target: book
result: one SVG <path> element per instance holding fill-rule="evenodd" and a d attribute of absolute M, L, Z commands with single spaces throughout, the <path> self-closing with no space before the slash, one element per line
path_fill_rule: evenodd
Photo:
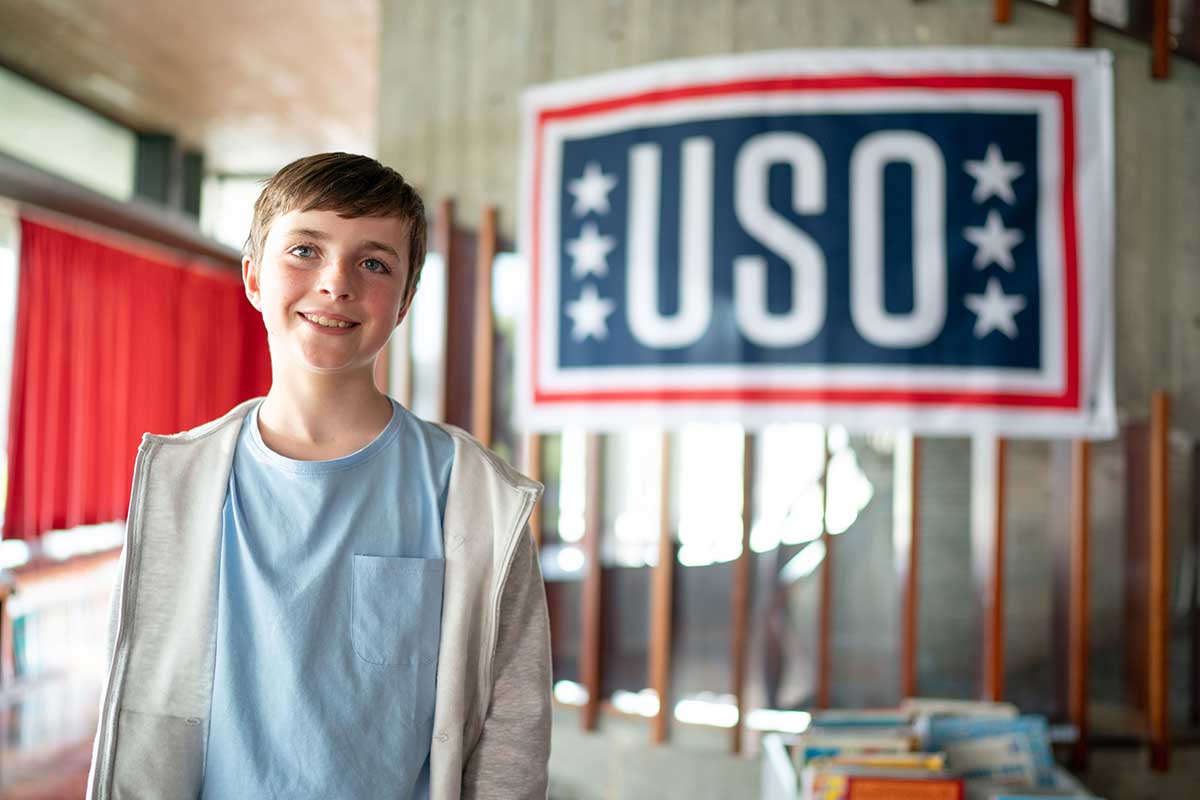
<path fill-rule="evenodd" d="M 963 800 L 963 783 L 961 779 L 953 778 L 908 778 L 861 776 L 853 776 L 848 779 L 847 800 Z"/>
<path fill-rule="evenodd" d="M 934 698 L 905 698 L 900 704 L 900 711 L 908 715 L 910 719 L 920 716 L 944 715 L 962 717 L 977 717 L 1011 719 L 1019 716 L 1019 710 L 1015 705 L 1005 702 L 971 701 Z"/>
<path fill-rule="evenodd" d="M 910 769 L 914 771 L 929 771 L 940 772 L 945 769 L 945 754 L 916 752 L 912 753 L 836 755 L 819 758 L 820 765 L 873 767 L 887 769 Z"/>
<path fill-rule="evenodd" d="M 810 728 L 852 728 L 875 729 L 902 728 L 909 726 L 912 718 L 910 714 L 898 709 L 837 709 L 812 712 Z"/>
<path fill-rule="evenodd" d="M 801 773 L 801 799 L 806 800 L 964 800 L 964 785 L 962 779 L 940 772 L 913 775 L 912 771 L 850 765 L 818 764 L 807 766 Z"/>
<path fill-rule="evenodd" d="M 986 779 L 1018 786 L 1053 787 L 1055 779 L 1055 765 L 1045 717 L 1029 715 L 1011 719 L 934 717 L 930 719 L 924 749 L 945 752 L 949 769 L 955 774 L 968 779 Z"/>
<path fill-rule="evenodd" d="M 829 731 L 823 730 L 806 733 L 791 743 L 796 768 L 800 769 L 815 759 L 825 757 L 900 754 L 913 752 L 917 743 L 916 738 L 907 732 L 898 733 L 890 732 Z"/>

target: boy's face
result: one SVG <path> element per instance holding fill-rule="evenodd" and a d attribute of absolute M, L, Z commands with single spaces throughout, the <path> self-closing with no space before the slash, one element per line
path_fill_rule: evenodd
<path fill-rule="evenodd" d="M 243 259 L 243 277 L 247 296 L 264 317 L 274 370 L 296 368 L 319 373 L 338 373 L 373 367 L 375 359 L 406 311 L 404 294 L 408 270 L 406 224 L 398 217 L 343 218 L 333 211 L 289 211 L 270 225 L 256 273 L 249 257 Z M 321 317 L 352 322 L 348 327 L 327 327 L 316 320 Z"/>

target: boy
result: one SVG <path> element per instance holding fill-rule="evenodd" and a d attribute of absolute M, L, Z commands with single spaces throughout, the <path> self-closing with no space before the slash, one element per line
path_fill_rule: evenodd
<path fill-rule="evenodd" d="M 425 252 L 426 225 L 421 199 L 399 174 L 369 158 L 332 152 L 288 164 L 268 182 L 257 202 L 242 269 L 245 291 L 267 328 L 273 375 L 270 391 L 197 428 L 170 436 L 145 435 L 139 448 L 109 634 L 109 665 L 88 785 L 88 798 L 356 798 L 529 798 L 546 796 L 550 724 L 549 634 L 544 589 L 527 522 L 542 487 L 520 475 L 460 430 L 422 422 L 374 386 L 374 361 L 411 304 Z"/>

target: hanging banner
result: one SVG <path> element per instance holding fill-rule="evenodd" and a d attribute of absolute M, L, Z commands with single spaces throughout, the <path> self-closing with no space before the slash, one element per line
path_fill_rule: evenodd
<path fill-rule="evenodd" d="M 1111 64 L 1108 54 L 1089 50 L 918 50 L 780 52 L 673 62 L 532 88 L 523 97 L 521 252 L 530 267 L 530 301 L 522 335 L 517 410 L 523 427 L 612 429 L 639 423 L 670 426 L 700 419 L 736 420 L 752 427 L 779 421 L 837 422 L 858 429 L 902 426 L 924 434 L 986 432 L 1012 436 L 1107 437 L 1115 433 L 1112 356 L 1113 165 Z"/>

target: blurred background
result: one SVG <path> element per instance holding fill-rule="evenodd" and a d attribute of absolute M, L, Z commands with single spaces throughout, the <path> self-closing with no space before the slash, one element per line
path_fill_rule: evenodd
<path fill-rule="evenodd" d="M 467 426 L 548 486 L 536 523 L 551 613 L 556 707 L 551 797 L 759 797 L 762 734 L 798 730 L 817 708 L 891 708 L 907 695 L 1002 700 L 1050 719 L 1061 757 L 1102 798 L 1193 797 L 1200 782 L 1200 447 L 1200 146 L 1200 4 L 1189 0 L 1015 0 L 505 0 L 240 2 L 0 0 L 0 425 L 3 528 L 0 550 L 0 798 L 82 798 L 98 704 L 105 616 L 140 433 L 190 428 L 269 387 L 264 331 L 242 294 L 238 261 L 261 182 L 293 158 L 329 149 L 368 154 L 397 169 L 422 192 L 430 213 L 431 249 L 413 311 L 379 363 L 378 382 L 423 417 Z M 1099 47 L 1113 52 L 1116 108 L 1116 394 L 1121 433 L 1081 454 L 1075 442 L 1013 440 L 990 452 L 999 475 L 981 476 L 979 442 L 966 437 L 918 437 L 905 430 L 858 431 L 797 421 L 749 431 L 733 424 L 527 434 L 511 424 L 516 328 L 529 281 L 516 249 L 519 214 L 520 91 L 531 85 L 680 57 L 833 46 Z M 1072 545 L 1080 507 L 1090 524 L 1089 582 L 1079 589 Z M 1165 508 L 1166 583 L 1152 571 L 1152 514 Z M 1071 649 L 1071 613 L 1086 598 L 1086 652 Z M 1002 519 L 1002 545 L 972 533 L 993 509 Z M 1147 641 L 1165 626 L 1165 661 L 1151 661 Z M 1070 703 L 1073 669 L 1086 671 L 1084 703 Z M 1077 495 L 1080 464 L 1090 477 L 1090 492 Z M 482 337 L 476 328 L 481 306 L 492 316 Z M 1151 462 L 1168 465 L 1154 484 Z"/>

